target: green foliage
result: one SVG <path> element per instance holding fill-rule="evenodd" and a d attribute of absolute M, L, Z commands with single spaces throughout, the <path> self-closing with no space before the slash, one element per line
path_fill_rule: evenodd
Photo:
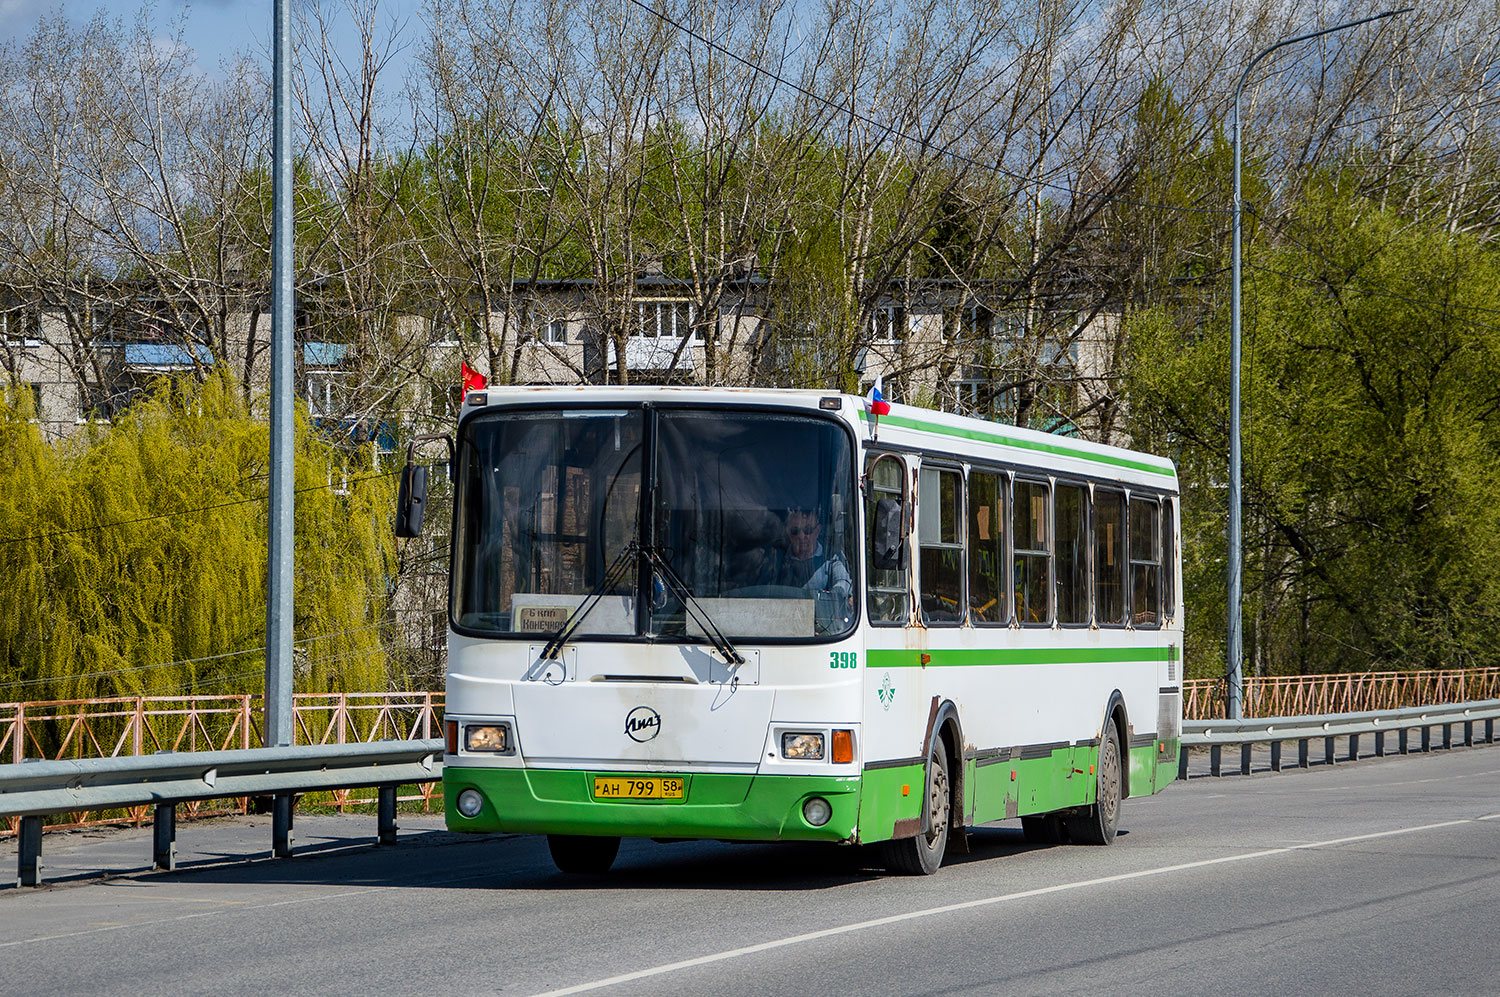
<path fill-rule="evenodd" d="M 1370 204 L 1336 181 L 1310 190 L 1276 246 L 1248 254 L 1246 267 L 1243 372 L 1246 659 L 1273 673 L 1500 664 L 1500 572 L 1492 553 L 1500 543 L 1500 510 L 1492 495 L 1500 463 L 1500 396 L 1491 373 L 1500 357 L 1500 257 L 1471 238 L 1407 221 Z M 1228 314 L 1224 307 L 1201 329 L 1160 308 L 1131 319 L 1133 427 L 1138 444 L 1178 456 L 1184 483 L 1185 588 L 1192 614 L 1189 660 L 1221 662 L 1224 592 L 1227 430 Z"/>
<path fill-rule="evenodd" d="M 134 405 L 112 426 L 91 425 L 74 440 L 48 445 L 17 405 L 0 406 L 0 577 L 0 699 L 78 698 L 133 694 L 259 692 L 263 675 L 266 602 L 268 427 L 252 417 L 229 376 L 221 373 L 201 385 L 161 380 L 153 396 Z M 383 612 L 394 555 L 389 523 L 394 480 L 341 455 L 318 437 L 300 414 L 296 428 L 295 665 L 298 691 L 368 691 L 386 686 L 386 664 L 374 626 Z"/>

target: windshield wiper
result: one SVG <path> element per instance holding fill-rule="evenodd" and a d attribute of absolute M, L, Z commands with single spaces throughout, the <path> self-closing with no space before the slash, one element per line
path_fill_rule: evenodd
<path fill-rule="evenodd" d="M 734 666 L 745 664 L 746 659 L 725 636 L 709 615 L 697 601 L 691 591 L 656 548 L 643 548 L 643 552 L 648 560 L 683 603 L 685 609 L 699 625 L 712 645 L 724 658 L 727 664 Z"/>
<path fill-rule="evenodd" d="M 541 654 L 542 659 L 554 660 L 561 649 L 608 590 L 618 583 L 629 566 L 643 551 L 633 539 L 622 549 L 599 582 L 580 605 L 579 610 L 571 615 L 559 629 L 551 635 Z"/>

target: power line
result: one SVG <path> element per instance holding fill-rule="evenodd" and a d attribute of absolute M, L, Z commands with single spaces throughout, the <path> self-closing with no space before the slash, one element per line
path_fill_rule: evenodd
<path fill-rule="evenodd" d="M 253 497 L 126 520 L 99 524 L 35 535 L 5 538 L 0 538 L 0 545 L 34 541 L 166 519 L 254 503 L 266 503 L 269 496 Z M 338 487 L 342 488 L 350 484 L 387 477 L 397 473 L 399 468 L 388 471 L 349 479 L 339 482 Z M 334 488 L 333 483 L 323 485 L 309 486 L 295 490 L 294 495 Z"/>
<path fill-rule="evenodd" d="M 1360 289 L 1363 293 L 1397 300 L 1446 314 L 1458 321 L 1475 328 L 1491 331 L 1500 331 L 1500 326 L 1492 325 L 1470 318 L 1451 314 L 1453 310 L 1466 306 L 1437 303 L 1410 297 L 1375 287 L 1365 287 Z M 1249 269 L 1277 276 L 1314 287 L 1328 288 L 1328 281 L 1293 274 L 1270 267 L 1247 262 Z"/>
<path fill-rule="evenodd" d="M 851 106 L 846 107 L 801 86 L 772 71 L 742 57 L 669 16 L 648 6 L 640 0 L 628 0 L 631 4 L 752 71 L 819 103 L 912 144 L 923 146 L 930 144 L 890 125 L 860 113 Z M 1028 177 L 997 164 L 982 163 L 955 151 L 939 149 L 940 154 L 978 169 L 992 171 L 1015 181 L 1024 189 L 1029 186 L 1053 189 L 1072 196 L 1076 192 L 1060 183 Z M 1197 214 L 1229 215 L 1230 209 L 1180 206 L 1137 201 L 1118 197 L 1101 195 L 1098 199 L 1104 203 Z"/>
<path fill-rule="evenodd" d="M 1347 266 L 1331 258 L 1314 246 L 1292 234 L 1283 224 L 1262 214 L 1255 207 L 1246 205 L 1252 215 L 1275 230 L 1277 234 L 1316 257 L 1322 262 L 1347 274 L 1350 281 L 1358 281 L 1363 292 L 1393 299 L 1443 312 L 1460 311 L 1470 311 L 1500 316 L 1500 308 L 1449 302 L 1439 302 L 1411 297 L 1371 283 L 1358 272 L 1349 270 Z M 1325 286 L 1326 281 L 1295 277 L 1267 267 L 1252 265 L 1252 268 L 1294 279 Z M 1479 328 L 1493 330 L 1497 327 L 1474 321 L 1460 319 Z"/>
<path fill-rule="evenodd" d="M 194 658 L 132 666 L 112 670 L 78 673 L 0 683 L 0 689 L 7 689 L 59 683 L 73 680 L 110 677 L 190 664 L 195 664 L 262 653 L 266 650 L 263 645 L 257 647 Z M 395 620 L 382 622 L 304 637 L 293 643 L 299 645 L 386 628 L 399 626 Z M 195 686 L 191 684 L 168 688 L 190 688 Z M 337 659 L 340 655 L 329 656 Z"/>

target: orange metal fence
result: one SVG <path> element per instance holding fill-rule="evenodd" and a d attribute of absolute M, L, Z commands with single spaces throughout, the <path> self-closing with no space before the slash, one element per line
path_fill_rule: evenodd
<path fill-rule="evenodd" d="M 258 695 L 133 697 L 94 700 L 0 703 L 0 764 L 34 758 L 57 759 L 149 754 L 154 752 L 242 749 L 261 745 L 262 713 Z M 1248 717 L 1289 716 L 1376 710 L 1500 697 L 1500 668 L 1321 675 L 1248 677 L 1244 681 L 1244 714 Z M 442 692 L 299 694 L 294 697 L 295 727 L 298 744 L 326 744 L 440 736 L 443 705 Z M 1184 717 L 1207 719 L 1225 716 L 1225 681 L 1219 678 L 1184 681 Z M 73 813 L 55 827 L 72 827 L 102 823 L 143 823 L 150 819 L 147 807 L 105 814 Z M 186 816 L 244 812 L 247 800 L 184 804 Z M 319 795 L 319 801 L 340 810 L 374 801 L 343 791 Z M 441 783 L 421 785 L 418 794 L 401 799 L 420 801 L 425 811 L 441 798 Z M 16 832 L 16 819 L 0 825 L 0 835 Z"/>
<path fill-rule="evenodd" d="M 1246 717 L 1296 716 L 1381 710 L 1475 700 L 1500 698 L 1500 668 L 1247 677 L 1243 685 L 1243 712 Z M 1184 681 L 1184 718 L 1211 719 L 1226 716 L 1226 684 L 1225 679 L 1202 679 Z"/>
<path fill-rule="evenodd" d="M 38 759 L 69 759 L 150 754 L 157 752 L 243 749 L 261 746 L 262 714 L 259 695 L 132 697 L 91 700 L 0 703 L 0 763 Z M 294 696 L 295 734 L 298 744 L 329 744 L 437 737 L 441 729 L 443 694 L 439 692 L 304 694 Z M 104 823 L 131 823 L 139 826 L 150 819 L 148 807 L 102 813 L 75 813 L 48 827 L 74 827 Z M 245 812 L 249 801 L 242 799 L 183 804 L 186 817 Z M 373 802 L 344 790 L 317 796 L 317 801 L 342 811 L 351 806 Z M 441 799 L 441 783 L 427 783 L 402 800 L 419 800 L 426 811 Z M 0 825 L 0 835 L 16 832 L 19 819 L 12 818 Z"/>

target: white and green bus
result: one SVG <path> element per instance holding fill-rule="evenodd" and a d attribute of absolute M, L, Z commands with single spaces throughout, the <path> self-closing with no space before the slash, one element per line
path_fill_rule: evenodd
<path fill-rule="evenodd" d="M 975 826 L 1018 817 L 1029 840 L 1107 843 L 1114 838 L 1122 798 L 1158 792 L 1175 777 L 1180 723 L 1182 620 L 1175 468 L 1159 457 L 897 404 L 877 418 L 861 397 L 805 391 L 644 387 L 487 389 L 466 396 L 452 455 L 454 494 L 444 774 L 447 825 L 456 831 L 544 833 L 562 871 L 601 872 L 613 862 L 621 837 L 873 843 L 892 872 L 934 873 L 949 844 Z M 426 475 L 410 463 L 402 483 L 398 533 L 419 532 Z"/>

